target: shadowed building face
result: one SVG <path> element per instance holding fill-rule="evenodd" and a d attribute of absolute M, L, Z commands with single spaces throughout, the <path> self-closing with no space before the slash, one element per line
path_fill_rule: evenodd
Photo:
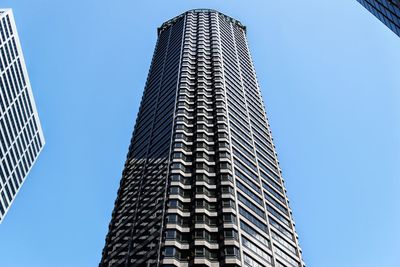
<path fill-rule="evenodd" d="M 191 10 L 164 23 L 158 30 L 158 38 L 118 193 L 100 266 L 293 266 L 304 267 L 295 229 L 262 100 L 246 39 L 246 29 L 239 21 L 213 10 Z"/>

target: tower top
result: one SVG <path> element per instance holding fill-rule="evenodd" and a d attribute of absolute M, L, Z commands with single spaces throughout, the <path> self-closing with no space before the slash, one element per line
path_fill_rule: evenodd
<path fill-rule="evenodd" d="M 12 9 L 10 8 L 0 8 L 0 15 L 4 13 L 6 13 L 10 11 L 11 13 L 12 11 Z"/>
<path fill-rule="evenodd" d="M 226 19 L 235 24 L 246 32 L 246 26 L 245 26 L 239 21 L 218 11 L 213 9 L 191 9 L 163 23 L 158 29 L 158 35 L 166 29 L 172 25 L 173 25 L 181 18 L 185 16 L 190 13 L 216 13 L 223 16 Z"/>

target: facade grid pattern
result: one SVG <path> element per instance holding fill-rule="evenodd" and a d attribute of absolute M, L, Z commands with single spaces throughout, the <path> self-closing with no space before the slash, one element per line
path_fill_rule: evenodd
<path fill-rule="evenodd" d="M 37 158 L 45 143 L 43 134 L 34 101 L 20 44 L 12 11 L 9 9 L 2 9 L 0 12 L 0 222 L 2 221 L 21 187 L 27 175 Z"/>
<path fill-rule="evenodd" d="M 158 30 L 159 35 L 122 178 L 100 266 L 228 266 L 263 266 L 300 267 L 304 266 L 292 216 L 259 88 L 247 43 L 245 27 L 238 21 L 215 10 L 190 10 L 166 22 Z M 157 183 L 157 188 L 143 188 L 136 184 Z M 157 173 L 152 171 L 153 166 L 157 168 Z"/>
<path fill-rule="evenodd" d="M 400 0 L 356 0 L 361 4 L 377 18 L 383 23 L 391 30 L 400 37 Z"/>

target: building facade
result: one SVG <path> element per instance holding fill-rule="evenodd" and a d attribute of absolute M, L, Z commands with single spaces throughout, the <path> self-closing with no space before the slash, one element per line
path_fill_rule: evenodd
<path fill-rule="evenodd" d="M 0 222 L 2 221 L 25 180 L 27 175 L 32 167 L 45 143 L 28 76 L 22 52 L 12 11 L 11 9 L 0 9 Z"/>
<path fill-rule="evenodd" d="M 164 23 L 158 30 L 158 38 L 122 177 L 101 261 L 99 266 L 253 266 L 304 267 L 296 232 L 261 95 L 246 38 L 246 29 L 240 22 L 217 11 L 200 9 L 188 11 Z"/>
<path fill-rule="evenodd" d="M 390 29 L 396 34 L 400 37 L 400 0 L 356 0 L 361 4 Z"/>

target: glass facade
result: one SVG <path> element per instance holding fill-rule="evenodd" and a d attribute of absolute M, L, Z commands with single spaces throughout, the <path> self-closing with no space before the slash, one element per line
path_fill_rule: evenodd
<path fill-rule="evenodd" d="M 296 232 L 261 95 L 246 38 L 246 29 L 240 22 L 217 11 L 200 9 L 186 12 L 164 23 L 158 30 L 158 39 L 127 158 L 100 265 L 101 266 L 286 266 L 304 266 Z"/>
<path fill-rule="evenodd" d="M 43 147 L 45 142 L 35 104 L 17 32 L 12 11 L 9 9 L 0 9 L 0 223 L 9 209 L 15 197 Z"/>
<path fill-rule="evenodd" d="M 400 0 L 356 0 L 361 4 L 390 29 L 396 34 L 400 37 Z"/>

